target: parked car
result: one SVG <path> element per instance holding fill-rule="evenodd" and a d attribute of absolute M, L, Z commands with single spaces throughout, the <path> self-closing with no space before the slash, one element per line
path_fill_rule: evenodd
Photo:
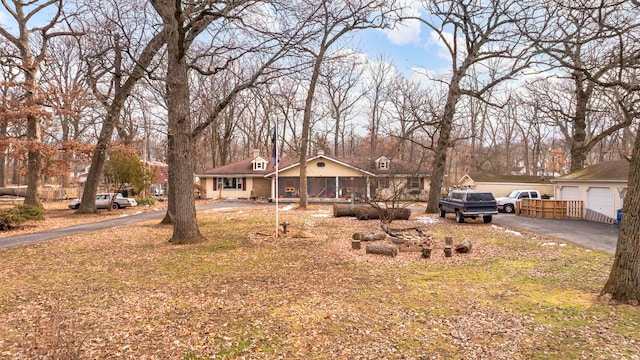
<path fill-rule="evenodd" d="M 541 197 L 540 193 L 536 190 L 513 190 L 505 197 L 500 197 L 496 198 L 498 209 L 499 211 L 503 211 L 507 213 L 511 213 L 515 212 L 516 202 L 518 202 L 522 199 L 525 198 L 540 199 Z"/>
<path fill-rule="evenodd" d="M 132 198 L 128 198 L 119 193 L 116 194 L 112 193 L 101 193 L 96 195 L 96 209 L 108 209 L 111 199 L 113 199 L 112 208 L 113 209 L 123 208 L 137 206 L 136 200 Z M 71 209 L 77 209 L 80 207 L 81 199 L 75 199 L 67 206 Z"/>
<path fill-rule="evenodd" d="M 455 213 L 457 223 L 463 223 L 465 218 L 474 218 L 482 217 L 484 223 L 490 223 L 492 220 L 492 215 L 497 214 L 497 206 L 495 198 L 491 192 L 483 192 L 463 190 L 453 190 L 446 197 L 439 200 L 440 217 L 445 217 L 446 213 Z"/>

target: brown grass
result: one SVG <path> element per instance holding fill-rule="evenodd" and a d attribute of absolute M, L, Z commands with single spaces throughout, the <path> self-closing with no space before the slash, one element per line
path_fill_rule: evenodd
<path fill-rule="evenodd" d="M 411 221 L 392 224 L 397 227 L 418 224 L 423 217 L 435 223 L 420 225 L 435 236 L 436 246 L 431 259 L 421 259 L 419 253 L 402 253 L 394 258 L 365 254 L 365 249 L 351 250 L 351 235 L 357 231 L 378 230 L 378 222 L 329 217 L 329 207 L 316 206 L 309 209 L 282 211 L 279 220 L 291 222 L 289 234 L 274 239 L 274 206 L 199 212 L 200 229 L 209 240 L 198 245 L 176 246 L 168 244 L 172 229 L 149 222 L 3 251 L 0 257 L 0 357 L 10 359 L 94 359 L 116 358 L 143 359 L 348 359 L 640 359 L 640 313 L 637 308 L 608 305 L 597 300 L 612 261 L 610 256 L 533 234 L 517 234 L 479 222 L 462 224 L 414 213 Z M 442 249 L 445 236 L 473 240 L 474 252 L 445 258 Z"/>

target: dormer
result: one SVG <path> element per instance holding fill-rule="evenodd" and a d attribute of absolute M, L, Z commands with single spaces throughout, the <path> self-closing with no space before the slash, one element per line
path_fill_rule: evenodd
<path fill-rule="evenodd" d="M 375 160 L 375 165 L 377 170 L 389 170 L 390 166 L 390 159 L 384 156 L 382 156 Z"/>
<path fill-rule="evenodd" d="M 260 156 L 256 156 L 251 162 L 253 171 L 263 171 L 267 170 L 267 168 L 269 161 L 265 159 Z"/>

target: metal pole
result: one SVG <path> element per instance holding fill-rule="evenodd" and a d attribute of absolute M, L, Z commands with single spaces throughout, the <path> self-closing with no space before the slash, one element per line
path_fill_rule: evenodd
<path fill-rule="evenodd" d="M 278 151 L 277 120 L 276 118 L 275 122 L 274 133 L 274 147 L 273 145 L 274 152 L 273 157 L 274 155 L 275 169 L 275 179 L 274 183 L 275 187 L 275 208 L 276 206 L 275 213 L 275 238 L 278 239 L 279 225 L 279 198 L 278 169 L 279 166 Z"/>

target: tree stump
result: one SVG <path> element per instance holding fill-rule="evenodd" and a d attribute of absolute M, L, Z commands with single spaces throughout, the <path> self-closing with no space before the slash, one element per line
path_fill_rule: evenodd
<path fill-rule="evenodd" d="M 386 239 L 387 235 L 386 233 L 382 232 L 358 232 L 360 233 L 355 233 L 351 236 L 353 240 L 367 241 L 382 240 Z"/>
<path fill-rule="evenodd" d="M 472 250 L 472 244 L 470 240 L 464 240 L 455 246 L 456 253 L 470 253 Z"/>
<path fill-rule="evenodd" d="M 366 254 L 376 254 L 394 257 L 398 254 L 398 250 L 395 245 L 379 243 L 369 243 L 366 248 Z"/>
<path fill-rule="evenodd" d="M 451 236 L 447 236 L 446 238 L 445 236 L 445 245 L 444 249 L 445 257 L 451 257 L 452 255 L 452 250 L 453 240 Z"/>
<path fill-rule="evenodd" d="M 430 258 L 432 250 L 432 248 L 422 248 L 422 258 Z"/>

